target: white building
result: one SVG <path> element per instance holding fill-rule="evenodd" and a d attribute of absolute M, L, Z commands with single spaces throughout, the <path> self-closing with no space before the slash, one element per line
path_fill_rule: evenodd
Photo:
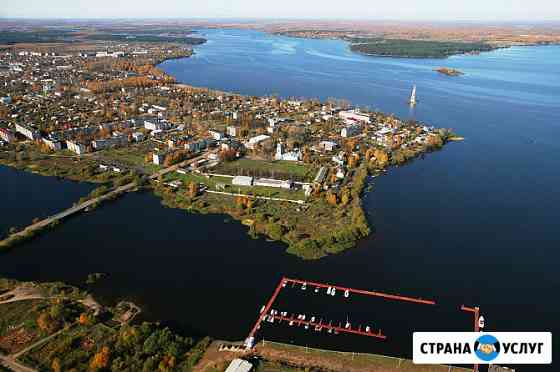
<path fill-rule="evenodd" d="M 301 151 L 299 149 L 289 152 L 283 152 L 283 149 L 282 144 L 279 143 L 277 146 L 277 150 L 275 156 L 275 160 L 294 161 L 300 161 L 302 157 Z"/>
<path fill-rule="evenodd" d="M 232 185 L 237 186 L 252 186 L 253 184 L 253 177 L 245 176 L 237 176 L 232 179 Z"/>
<path fill-rule="evenodd" d="M 248 143 L 245 145 L 249 148 L 253 150 L 255 146 L 261 142 L 265 141 L 271 138 L 270 136 L 266 135 L 259 135 L 249 139 Z"/>
<path fill-rule="evenodd" d="M 218 141 L 224 138 L 224 135 L 220 132 L 212 130 L 209 130 L 209 133 L 212 137 L 213 138 Z"/>
<path fill-rule="evenodd" d="M 361 127 L 358 125 L 351 125 L 346 127 L 341 130 L 341 136 L 345 138 L 352 137 L 357 135 L 361 133 Z"/>
<path fill-rule="evenodd" d="M 34 141 L 41 138 L 40 132 L 37 130 L 28 126 L 19 124 L 16 124 L 15 129 L 16 127 L 16 132 L 17 132 L 23 135 L 27 138 Z"/>
<path fill-rule="evenodd" d="M 153 156 L 153 164 L 158 165 L 163 165 L 164 159 L 165 159 L 165 155 L 161 153 L 154 153 Z"/>
<path fill-rule="evenodd" d="M 12 131 L 6 128 L 0 128 L 0 138 L 6 142 L 9 143 L 15 141 L 15 136 Z"/>
<path fill-rule="evenodd" d="M 225 371 L 226 372 L 249 372 L 252 370 L 253 366 L 252 364 L 242 359 L 234 359 Z"/>
<path fill-rule="evenodd" d="M 67 140 L 66 143 L 68 149 L 73 152 L 79 155 L 86 153 L 87 149 L 85 145 L 80 143 L 69 140 Z"/>
<path fill-rule="evenodd" d="M 165 121 L 161 120 L 153 121 L 144 120 L 144 125 L 145 129 L 154 131 L 155 130 L 165 130 L 169 128 L 169 123 Z"/>
<path fill-rule="evenodd" d="M 293 181 L 287 180 L 288 181 L 272 179 L 260 178 L 258 178 L 254 180 L 253 185 L 256 186 L 272 187 L 276 188 L 291 189 L 293 186 Z"/>
<path fill-rule="evenodd" d="M 145 135 L 141 132 L 134 132 L 132 135 L 133 140 L 137 142 L 140 142 L 144 140 L 145 139 Z"/>
<path fill-rule="evenodd" d="M 62 144 L 60 141 L 48 138 L 43 138 L 42 141 L 52 150 L 57 151 L 62 149 Z"/>
<path fill-rule="evenodd" d="M 319 144 L 319 148 L 325 151 L 329 151 L 328 152 L 332 151 L 338 147 L 338 144 L 334 142 L 330 141 L 321 141 Z"/>
<path fill-rule="evenodd" d="M 349 110 L 351 111 L 343 111 L 339 112 L 339 117 L 343 118 L 345 121 L 350 122 L 360 122 L 369 124 L 371 121 L 370 117 L 368 115 L 360 114 L 359 111 L 353 110 Z"/>
<path fill-rule="evenodd" d="M 228 126 L 227 128 L 227 132 L 229 136 L 234 137 L 236 137 L 238 134 L 238 128 L 234 126 Z"/>

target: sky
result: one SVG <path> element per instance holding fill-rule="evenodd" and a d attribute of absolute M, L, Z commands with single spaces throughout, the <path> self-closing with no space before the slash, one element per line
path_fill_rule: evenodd
<path fill-rule="evenodd" d="M 464 20 L 484 20 L 499 21 L 522 20 L 560 20 L 560 0 L 333 0 L 183 0 L 1 0 L 0 17 L 53 18 L 276 18 L 343 18 L 399 20 L 439 20 L 443 21 Z"/>

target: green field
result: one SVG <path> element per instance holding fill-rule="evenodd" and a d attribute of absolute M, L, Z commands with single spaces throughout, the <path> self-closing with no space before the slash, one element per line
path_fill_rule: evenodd
<path fill-rule="evenodd" d="M 282 179 L 290 179 L 303 182 L 308 181 L 312 181 L 316 171 L 315 167 L 294 162 L 288 161 L 273 161 L 255 160 L 243 158 L 232 162 L 222 162 L 211 172 L 218 173 L 234 175 L 248 175 L 256 177 L 260 177 Z"/>
<path fill-rule="evenodd" d="M 174 172 L 166 175 L 164 179 L 165 182 L 169 182 L 175 180 L 182 180 L 184 189 L 186 189 L 189 183 L 193 182 L 199 184 L 201 183 L 209 187 L 210 191 L 221 191 L 231 193 L 238 193 L 242 194 L 286 199 L 295 200 L 305 200 L 305 196 L 303 190 L 290 190 L 277 188 L 257 186 L 252 187 L 236 186 L 232 186 L 232 178 L 227 177 L 213 176 L 208 178 L 202 175 L 194 173 L 188 173 L 185 175 Z M 218 189 L 219 184 L 225 185 L 225 189 Z"/>

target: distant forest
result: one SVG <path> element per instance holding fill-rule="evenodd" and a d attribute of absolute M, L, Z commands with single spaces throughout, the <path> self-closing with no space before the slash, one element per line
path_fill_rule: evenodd
<path fill-rule="evenodd" d="M 192 45 L 197 45 L 202 44 L 207 41 L 203 38 L 197 37 L 170 36 L 147 34 L 120 34 L 101 33 L 97 34 L 86 35 L 86 39 L 92 40 L 124 42 L 150 42 L 173 43 L 184 43 Z"/>
<path fill-rule="evenodd" d="M 490 51 L 497 48 L 493 46 L 482 42 L 478 43 L 437 41 L 393 39 L 383 39 L 377 38 L 373 39 L 359 38 L 348 38 L 346 40 L 352 43 L 350 47 L 352 51 L 370 55 L 415 58 L 445 58 L 452 55 Z"/>
<path fill-rule="evenodd" d="M 70 41 L 69 37 L 72 33 L 68 31 L 58 30 L 50 30 L 46 31 L 35 31 L 31 32 L 15 31 L 0 31 L 0 44 L 9 45 L 20 43 L 41 43 L 64 42 Z"/>

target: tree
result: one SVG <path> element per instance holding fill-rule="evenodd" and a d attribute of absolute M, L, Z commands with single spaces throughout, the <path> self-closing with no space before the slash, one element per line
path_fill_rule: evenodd
<path fill-rule="evenodd" d="M 110 358 L 110 351 L 108 347 L 107 346 L 103 346 L 100 352 L 96 353 L 92 359 L 90 363 L 90 368 L 94 370 L 102 369 L 108 367 Z"/>
<path fill-rule="evenodd" d="M 194 182 L 190 182 L 188 186 L 188 189 L 189 197 L 192 198 L 196 197 L 198 193 L 198 185 Z"/>
<path fill-rule="evenodd" d="M 326 195 L 326 199 L 329 204 L 333 205 L 337 205 L 338 202 L 337 195 L 336 193 L 330 190 L 329 190 Z"/>
<path fill-rule="evenodd" d="M 388 154 L 384 151 L 380 149 L 376 149 L 374 155 L 375 153 L 375 158 L 379 166 L 383 166 L 387 164 L 389 159 L 389 158 Z"/>
<path fill-rule="evenodd" d="M 53 371 L 54 372 L 61 372 L 61 364 L 59 358 L 54 358 L 51 364 L 51 368 Z"/>

